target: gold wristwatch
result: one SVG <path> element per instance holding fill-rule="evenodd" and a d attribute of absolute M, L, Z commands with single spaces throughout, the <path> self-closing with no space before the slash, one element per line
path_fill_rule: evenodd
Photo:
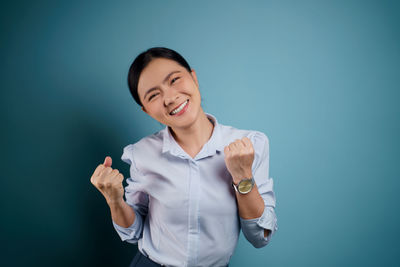
<path fill-rule="evenodd" d="M 243 179 L 236 185 L 235 185 L 232 180 L 232 185 L 236 192 L 238 192 L 241 194 L 246 194 L 250 192 L 254 186 L 254 179 L 252 176 L 251 178 L 247 178 Z"/>

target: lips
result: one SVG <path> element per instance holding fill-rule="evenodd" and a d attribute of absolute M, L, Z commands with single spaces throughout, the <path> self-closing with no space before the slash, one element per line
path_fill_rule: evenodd
<path fill-rule="evenodd" d="M 188 100 L 189 102 L 188 98 L 186 101 L 182 103 L 171 111 L 169 114 L 172 115 L 172 116 L 177 114 L 181 112 L 188 104 Z"/>

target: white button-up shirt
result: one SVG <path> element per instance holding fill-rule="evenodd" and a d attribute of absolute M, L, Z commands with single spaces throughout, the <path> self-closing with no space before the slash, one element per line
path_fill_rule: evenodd
<path fill-rule="evenodd" d="M 275 213 L 275 196 L 273 190 L 273 179 L 269 177 L 269 142 L 267 136 L 261 132 L 238 129 L 218 123 L 215 117 L 207 113 L 205 114 L 214 125 L 212 136 L 197 155 L 193 158 L 186 153 L 174 139 L 167 126 L 160 131 L 124 148 L 121 159 L 130 165 L 130 173 L 125 190 L 126 203 L 132 207 L 136 216 L 134 223 L 126 229 L 113 222 L 114 227 L 122 240 L 131 243 L 137 243 L 140 251 L 154 261 L 169 266 L 227 266 L 236 246 L 241 228 L 245 237 L 255 248 L 266 246 L 277 229 L 277 221 Z M 246 136 L 251 140 L 255 151 L 255 156 L 252 171 L 259 192 L 265 203 L 265 210 L 260 218 L 243 220 L 239 215 L 235 192 L 232 186 L 232 179 L 224 160 L 224 147 L 232 142 Z M 264 238 L 264 229 L 272 230 L 268 236 Z"/>

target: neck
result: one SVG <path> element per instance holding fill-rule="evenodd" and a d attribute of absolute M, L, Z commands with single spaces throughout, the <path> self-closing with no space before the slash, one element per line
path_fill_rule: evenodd
<path fill-rule="evenodd" d="M 193 159 L 211 137 L 213 130 L 214 126 L 207 117 L 203 110 L 201 109 L 198 117 L 193 124 L 186 128 L 179 128 L 171 129 L 171 133 L 176 141 Z"/>

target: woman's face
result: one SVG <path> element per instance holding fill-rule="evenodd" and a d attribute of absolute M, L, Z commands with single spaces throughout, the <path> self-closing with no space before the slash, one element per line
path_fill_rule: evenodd
<path fill-rule="evenodd" d="M 198 86 L 197 78 L 194 69 L 189 73 L 186 69 L 175 61 L 163 58 L 156 58 L 151 61 L 141 73 L 138 84 L 138 94 L 143 106 L 142 110 L 159 122 L 172 128 L 184 128 L 188 127 L 194 123 L 198 117 L 201 109 L 201 98 Z"/>

